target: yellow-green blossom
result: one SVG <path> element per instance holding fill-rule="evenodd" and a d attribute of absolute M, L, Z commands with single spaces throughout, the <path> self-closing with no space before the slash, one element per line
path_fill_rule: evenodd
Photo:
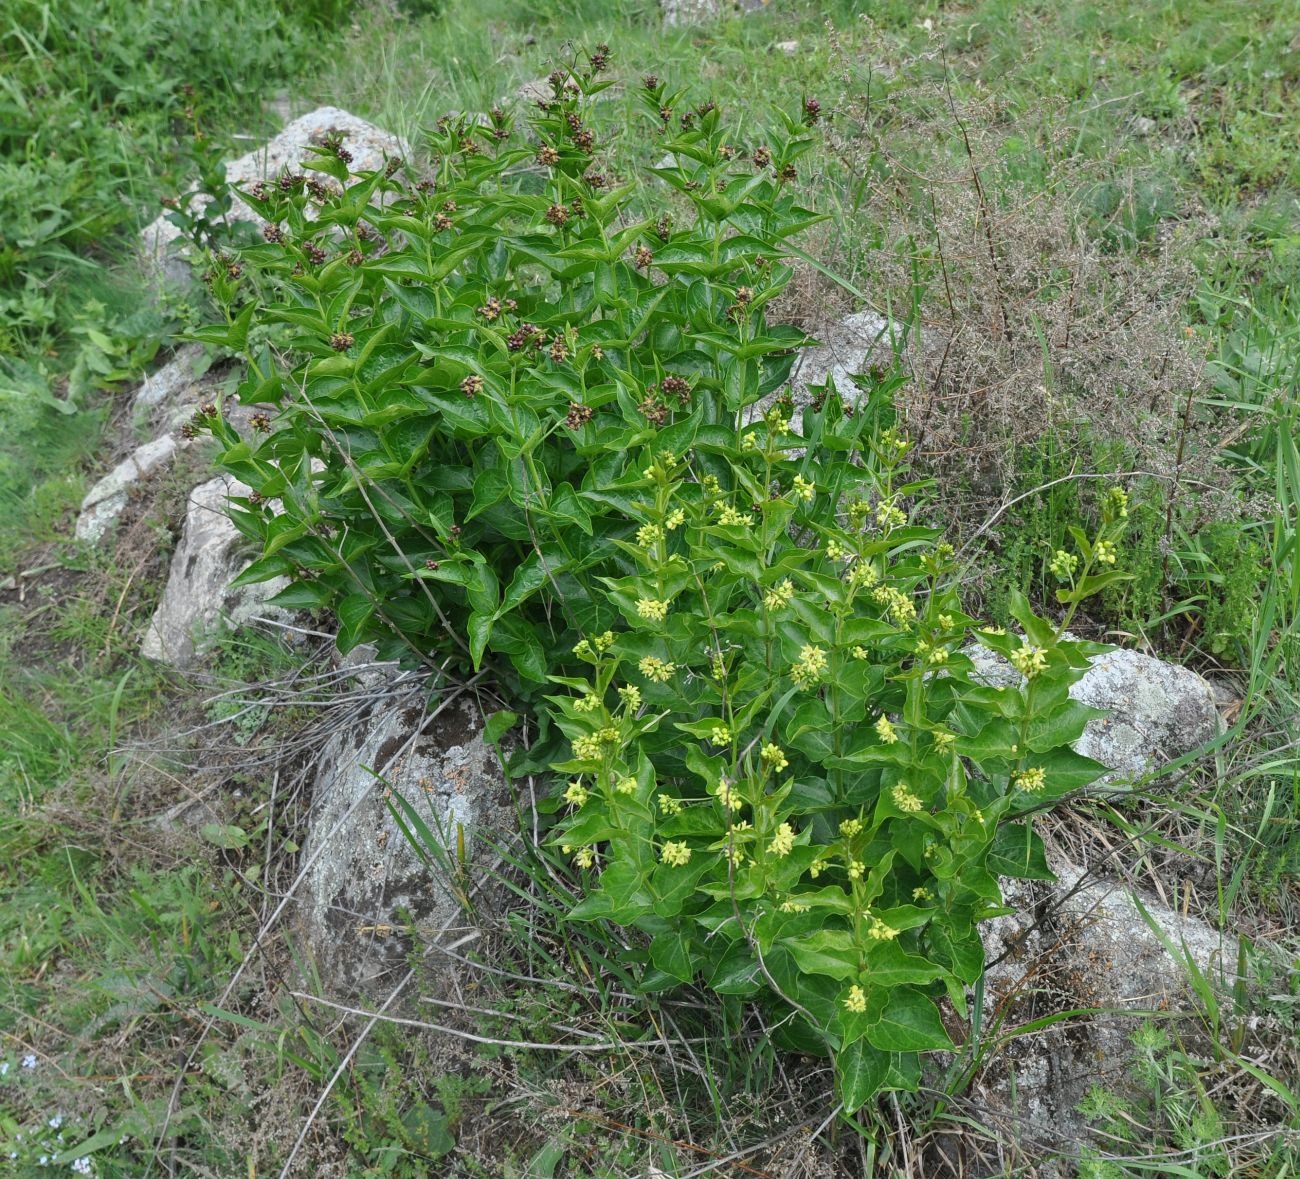
<path fill-rule="evenodd" d="M 906 524 L 906 515 L 895 504 L 883 502 L 877 506 L 876 515 L 877 525 L 883 529 L 891 529 Z"/>
<path fill-rule="evenodd" d="M 769 610 L 776 610 L 786 607 L 792 602 L 794 594 L 794 588 L 788 577 L 768 589 L 763 598 L 763 604 Z"/>
<path fill-rule="evenodd" d="M 1057 549 L 1054 553 L 1049 565 L 1050 572 L 1060 581 L 1068 581 L 1073 575 L 1078 563 L 1078 557 L 1064 550 Z"/>
<path fill-rule="evenodd" d="M 912 899 L 916 901 L 926 901 L 934 899 L 934 895 L 928 888 L 922 887 L 916 887 L 912 893 Z"/>
<path fill-rule="evenodd" d="M 873 565 L 864 561 L 855 563 L 849 572 L 847 580 L 849 587 L 854 590 L 862 588 L 870 588 L 876 585 L 878 579 L 878 575 Z"/>
<path fill-rule="evenodd" d="M 841 544 L 838 540 L 832 539 L 826 544 L 826 555 L 830 560 L 835 561 L 849 558 L 853 556 L 852 550 Z"/>
<path fill-rule="evenodd" d="M 864 824 L 860 818 L 853 818 L 842 821 L 839 825 L 839 831 L 842 836 L 850 838 L 857 835 L 863 830 Z"/>
<path fill-rule="evenodd" d="M 683 804 L 680 800 L 661 792 L 658 796 L 658 803 L 660 808 L 666 815 L 673 816 L 680 814 L 683 808 Z"/>
<path fill-rule="evenodd" d="M 589 691 L 582 697 L 575 701 L 574 706 L 575 711 L 582 712 L 589 712 L 597 710 L 602 704 L 601 698 L 593 691 Z"/>
<path fill-rule="evenodd" d="M 860 660 L 865 660 L 869 657 L 867 649 L 859 644 L 851 648 L 851 653 L 854 658 Z"/>
<path fill-rule="evenodd" d="M 573 739 L 573 752 L 576 759 L 582 761 L 598 760 L 602 755 L 601 741 L 598 735 L 584 735 Z"/>
<path fill-rule="evenodd" d="M 640 707 L 642 699 L 640 689 L 633 685 L 627 685 L 617 689 L 619 697 L 624 701 L 629 710 L 634 711 Z"/>
<path fill-rule="evenodd" d="M 1028 792 L 1036 792 L 1042 790 L 1045 785 L 1045 770 L 1040 766 L 1028 768 L 1014 775 L 1014 782 L 1017 787 Z"/>
<path fill-rule="evenodd" d="M 612 631 L 607 631 L 595 637 L 595 643 L 596 649 L 600 652 L 606 652 L 614 643 L 615 637 Z"/>
<path fill-rule="evenodd" d="M 580 869 L 590 869 L 594 863 L 594 854 L 591 848 L 587 847 L 583 847 L 578 849 L 574 857 L 574 861 Z"/>
<path fill-rule="evenodd" d="M 652 681 L 659 683 L 666 683 L 672 676 L 676 670 L 675 665 L 671 662 L 664 661 L 654 656 L 645 656 L 638 662 L 638 667 L 642 674 Z"/>
<path fill-rule="evenodd" d="M 794 848 L 795 833 L 790 823 L 782 823 L 777 828 L 769 844 L 770 853 L 780 858 L 785 857 Z"/>
<path fill-rule="evenodd" d="M 728 784 L 725 780 L 719 782 L 716 792 L 718 799 L 725 808 L 732 811 L 740 809 L 744 804 L 744 800 L 733 784 Z"/>
<path fill-rule="evenodd" d="M 651 621 L 663 621 L 668 611 L 668 602 L 656 599 L 640 598 L 637 602 L 637 612 L 641 617 Z"/>
<path fill-rule="evenodd" d="M 787 913 L 800 913 L 808 911 L 809 907 L 807 904 L 797 902 L 793 900 L 785 900 L 779 907 L 779 911 Z"/>
<path fill-rule="evenodd" d="M 826 652 L 816 645 L 803 645 L 798 659 L 792 667 L 791 674 L 796 684 L 806 689 L 819 681 L 826 671 L 828 664 Z"/>
<path fill-rule="evenodd" d="M 890 926 L 874 915 L 868 917 L 867 936 L 874 940 L 885 941 L 895 939 L 898 935 L 899 931 Z"/>
<path fill-rule="evenodd" d="M 685 521 L 685 513 L 683 509 L 678 508 L 668 515 L 664 524 L 665 528 L 670 531 L 680 527 Z"/>
<path fill-rule="evenodd" d="M 858 1014 L 864 1013 L 867 1008 L 866 996 L 861 986 L 855 984 L 850 987 L 848 995 L 844 1000 L 844 1006 L 848 1011 Z"/>
<path fill-rule="evenodd" d="M 1117 557 L 1116 545 L 1111 541 L 1102 539 L 1097 541 L 1094 547 L 1094 557 L 1100 564 L 1115 565 Z"/>
<path fill-rule="evenodd" d="M 630 776 L 625 776 L 618 781 L 615 787 L 616 793 L 623 795 L 634 795 L 637 789 L 638 784 L 635 778 Z"/>
<path fill-rule="evenodd" d="M 952 615 L 947 613 L 941 613 L 937 620 L 939 628 L 946 631 L 954 628 L 954 619 Z"/>
<path fill-rule="evenodd" d="M 894 802 L 898 809 L 906 813 L 919 813 L 922 808 L 922 801 L 903 783 L 899 783 L 893 787 L 891 792 Z"/>
<path fill-rule="evenodd" d="M 812 501 L 815 496 L 815 485 L 811 482 L 805 479 L 800 475 L 795 475 L 793 482 L 793 490 L 796 496 L 806 502 Z"/>
<path fill-rule="evenodd" d="M 1022 641 L 1022 645 L 1010 653 L 1008 657 L 1011 663 L 1019 673 L 1027 679 L 1031 679 L 1039 673 L 1047 668 L 1047 658 L 1046 653 L 1042 648 Z"/>
<path fill-rule="evenodd" d="M 1103 512 L 1108 521 L 1127 518 L 1128 514 L 1128 497 L 1126 492 L 1118 487 L 1111 487 L 1108 491 L 1106 499 L 1103 504 Z"/>
<path fill-rule="evenodd" d="M 637 532 L 637 541 L 644 548 L 649 549 L 663 539 L 664 535 L 663 529 L 657 524 L 649 523 L 640 527 Z"/>
<path fill-rule="evenodd" d="M 589 798 L 589 794 L 579 781 L 570 781 L 564 795 L 565 801 L 577 807 L 584 805 Z"/>
<path fill-rule="evenodd" d="M 898 740 L 897 732 L 887 716 L 882 714 L 875 723 L 874 728 L 881 741 L 886 744 L 895 744 Z"/>
<path fill-rule="evenodd" d="M 847 874 L 851 880 L 861 880 L 865 873 L 865 866 L 863 862 L 859 861 L 853 861 L 848 864 Z"/>
<path fill-rule="evenodd" d="M 730 504 L 723 506 L 719 520 L 721 525 L 748 527 L 751 523 L 751 518 L 736 511 Z"/>
<path fill-rule="evenodd" d="M 683 841 L 669 841 L 664 844 L 661 853 L 661 861 L 671 866 L 684 866 L 691 858 L 691 849 Z"/>
<path fill-rule="evenodd" d="M 781 749 L 773 743 L 767 743 L 762 748 L 760 756 L 762 761 L 776 774 L 788 768 L 788 760 Z"/>
<path fill-rule="evenodd" d="M 710 736 L 710 741 L 715 745 L 720 746 L 724 746 L 730 743 L 732 734 L 728 726 L 724 724 L 718 724 L 713 727 Z"/>

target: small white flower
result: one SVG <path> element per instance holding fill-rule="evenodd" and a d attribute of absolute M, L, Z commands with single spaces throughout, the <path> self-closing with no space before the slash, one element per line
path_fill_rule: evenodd
<path fill-rule="evenodd" d="M 0 1061 L 0 1077 L 6 1076 L 10 1068 L 10 1065 L 8 1061 Z"/>
<path fill-rule="evenodd" d="M 51 1129 L 58 1130 L 64 1121 L 62 1115 L 57 1115 L 48 1121 L 48 1125 Z"/>
<path fill-rule="evenodd" d="M 34 1070 L 37 1066 L 37 1058 L 34 1054 L 28 1053 L 22 1058 L 21 1063 L 22 1068 L 29 1070 Z"/>
<path fill-rule="evenodd" d="M 87 1157 L 83 1157 L 75 1160 L 72 1164 L 72 1170 L 78 1174 L 87 1175 L 92 1174 L 92 1161 Z"/>

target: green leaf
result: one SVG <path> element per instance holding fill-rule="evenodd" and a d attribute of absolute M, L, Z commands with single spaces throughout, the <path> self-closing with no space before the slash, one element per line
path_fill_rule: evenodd
<path fill-rule="evenodd" d="M 491 714 L 486 720 L 483 731 L 483 738 L 485 745 L 496 745 L 500 740 L 520 719 L 517 713 L 506 710 L 500 710 Z"/>
<path fill-rule="evenodd" d="M 250 840 L 248 834 L 240 826 L 209 823 L 200 826 L 200 834 L 204 840 L 223 850 L 241 850 L 249 846 Z"/>
<path fill-rule="evenodd" d="M 852 934 L 846 930 L 824 929 L 800 938 L 785 938 L 780 942 L 793 957 L 803 971 L 843 980 L 856 977 L 859 970 L 859 956 Z"/>
<path fill-rule="evenodd" d="M 691 952 L 690 939 L 680 930 L 673 929 L 657 935 L 650 943 L 650 958 L 656 967 L 680 981 L 686 983 L 694 979 L 695 967 Z"/>
<path fill-rule="evenodd" d="M 855 1113 L 882 1088 L 890 1068 L 890 1054 L 886 1051 L 880 1051 L 863 1039 L 857 1039 L 841 1050 L 835 1057 L 835 1069 L 837 1090 L 846 1113 L 851 1114 Z"/>
<path fill-rule="evenodd" d="M 483 656 L 491 636 L 494 620 L 494 615 L 486 615 L 476 612 L 470 615 L 467 624 L 467 632 L 472 663 L 476 671 L 480 669 Z"/>
<path fill-rule="evenodd" d="M 872 1045 L 886 1052 L 909 1052 L 936 1049 L 949 1049 L 953 1046 L 932 1000 L 912 987 L 898 987 L 885 991 L 872 991 L 868 1001 L 869 1025 L 865 1036 Z"/>

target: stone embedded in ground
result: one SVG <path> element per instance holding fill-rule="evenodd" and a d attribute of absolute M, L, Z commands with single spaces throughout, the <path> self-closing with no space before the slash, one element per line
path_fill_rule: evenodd
<path fill-rule="evenodd" d="M 787 55 L 793 55 L 799 50 L 799 40 L 787 40 L 776 43 L 775 48 L 779 51 Z"/>
<path fill-rule="evenodd" d="M 1010 1138 L 1068 1152 L 1086 1140 L 1086 1122 L 1076 1109 L 1094 1083 L 1122 1096 L 1131 1081 L 1128 1069 L 1134 1054 L 1129 1036 L 1143 1022 L 1139 1012 L 1154 1010 L 1159 1018 L 1197 1008 L 1186 965 L 1164 946 L 1162 936 L 1220 990 L 1236 968 L 1236 938 L 1221 934 L 1196 917 L 1183 917 L 1146 892 L 1132 893 L 1113 883 L 1086 879 L 1083 870 L 1052 854 L 1058 882 L 1008 881 L 1003 891 L 1017 914 L 994 919 L 981 927 L 988 962 L 1007 956 L 988 969 L 985 982 L 984 1029 L 1006 1045 L 986 1062 L 966 1097 L 985 1122 Z M 1005 1039 L 1007 1033 L 1045 1015 L 1085 1008 L 1106 1008 L 1108 1012 L 1075 1016 L 1041 1029 Z M 1138 901 L 1159 929 L 1158 935 L 1143 916 Z"/>
<path fill-rule="evenodd" d="M 144 379 L 136 390 L 132 402 L 132 407 L 136 417 L 151 413 L 160 407 L 186 399 L 187 391 L 193 387 L 199 378 L 195 376 L 195 369 L 203 355 L 203 347 L 197 344 L 186 344 L 179 349 L 169 362 Z"/>
<path fill-rule="evenodd" d="M 1090 669 L 1070 688 L 1070 696 L 1081 703 L 1108 710 L 1108 715 L 1091 720 L 1074 748 L 1113 771 L 1102 779 L 1102 785 L 1124 784 L 1207 744 L 1221 732 L 1214 687 L 1190 669 L 1136 651 L 1120 649 L 1092 657 Z M 1015 686 L 1022 681 L 1018 673 L 1000 656 L 974 643 L 963 649 L 973 660 L 980 678 L 995 687 Z"/>
<path fill-rule="evenodd" d="M 160 467 L 171 462 L 177 446 L 172 436 L 164 435 L 136 448 L 134 452 L 94 485 L 83 500 L 75 528 L 76 538 L 94 544 L 101 540 L 126 506 L 132 488 Z"/>
<path fill-rule="evenodd" d="M 669 26 L 686 25 L 712 20 L 731 13 L 743 14 L 757 11 L 767 6 L 769 0 L 660 0 L 664 23 Z"/>
<path fill-rule="evenodd" d="M 194 664 L 203 651 L 205 640 L 218 626 L 238 627 L 260 616 L 282 621 L 290 617 L 287 611 L 267 605 L 265 600 L 288 585 L 284 577 L 233 590 L 229 584 L 250 562 L 252 555 L 246 542 L 226 513 L 228 497 L 249 495 L 249 487 L 224 474 L 199 485 L 190 494 L 180 540 L 172 559 L 167 584 L 140 648 L 144 656 L 182 669 Z"/>
<path fill-rule="evenodd" d="M 383 167 L 388 157 L 409 155 L 409 150 L 401 139 L 366 121 L 341 109 L 325 105 L 293 121 L 264 146 L 225 164 L 226 180 L 234 185 L 245 186 L 255 181 L 274 179 L 283 169 L 295 170 L 315 154 L 309 148 L 321 145 L 327 135 L 342 133 L 344 145 L 353 157 L 350 167 L 355 171 L 375 170 Z M 163 214 L 144 229 L 142 239 L 146 256 L 172 281 L 185 281 L 188 277 L 188 266 L 173 257 L 171 247 L 182 233 Z M 262 220 L 236 195 L 228 215 L 230 220 L 249 220 L 261 226 Z M 201 208 L 211 200 L 207 196 L 193 194 L 182 198 Z"/>
<path fill-rule="evenodd" d="M 417 679 L 404 689 L 396 688 L 368 712 L 336 733 L 316 761 L 310 821 L 302 852 L 307 868 L 296 899 L 311 963 L 329 992 L 384 996 L 403 973 L 411 946 L 406 930 L 413 927 L 421 940 L 430 941 L 471 926 L 457 893 L 481 882 L 482 872 L 469 871 L 462 885 L 453 882 L 463 840 L 467 864 L 475 849 L 475 832 L 483 827 L 516 823 L 495 752 L 483 741 L 481 713 L 470 694 L 451 698 L 440 711 L 438 696 L 430 700 L 428 680 Z M 413 806 L 437 848 L 424 856 L 413 848 L 384 800 L 389 787 Z"/>

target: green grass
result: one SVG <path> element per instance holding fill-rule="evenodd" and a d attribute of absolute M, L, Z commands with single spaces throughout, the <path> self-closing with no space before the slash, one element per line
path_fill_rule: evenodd
<path fill-rule="evenodd" d="M 248 855 L 181 848 L 147 824 L 153 791 L 177 790 L 178 770 L 152 777 L 114 752 L 128 735 L 164 734 L 187 693 L 133 656 L 159 571 L 132 576 L 126 554 L 91 559 L 65 541 L 84 480 L 107 465 L 105 428 L 125 387 L 198 311 L 182 301 L 150 309 L 131 256 L 136 228 L 235 134 L 271 131 L 265 103 L 278 88 L 357 111 L 413 139 L 445 111 L 486 109 L 567 59 L 566 43 L 609 40 L 624 87 L 607 100 L 612 170 L 629 179 L 659 156 L 630 114 L 639 75 L 652 72 L 741 112 L 756 143 L 771 110 L 815 95 L 832 114 L 825 147 L 804 170 L 810 202 L 835 218 L 808 247 L 838 282 L 808 268 L 791 312 L 818 320 L 867 300 L 892 311 L 916 303 L 936 323 L 949 318 L 933 228 L 962 229 L 951 209 L 974 206 L 959 111 L 1008 257 L 1021 255 L 1038 209 L 1065 211 L 1117 270 L 1170 293 L 1170 320 L 1210 365 L 1210 382 L 1191 399 L 1189 446 L 1232 494 L 1206 522 L 1186 477 L 1168 515 L 1168 482 L 1136 480 L 1134 537 L 1125 558 L 1140 576 L 1093 621 L 1210 670 L 1223 668 L 1244 717 L 1220 751 L 1152 800 L 1162 838 L 1210 864 L 1209 912 L 1264 939 L 1295 933 L 1300 793 L 1295 757 L 1300 577 L 1296 577 L 1299 315 L 1291 293 L 1300 277 L 1300 63 L 1298 3 L 1083 3 L 876 4 L 868 26 L 849 3 L 772 2 L 767 12 L 696 29 L 661 30 L 652 0 L 449 0 L 348 9 L 328 4 L 20 0 L 0 18 L 0 579 L 41 566 L 24 601 L 0 590 L 0 1062 L 0 1143 L 64 1132 L 65 1145 L 102 1135 L 101 1175 L 143 1175 L 163 1124 L 174 1173 L 272 1174 L 349 1041 L 324 1012 L 296 1009 L 272 974 L 256 972 L 227 1005 L 243 1023 L 220 1020 L 167 1117 L 179 1047 L 188 1050 L 256 930 L 260 902 Z M 461 1030 L 498 1039 L 533 1039 L 568 1024 L 632 1040 L 667 1010 L 683 1039 L 708 1036 L 711 1046 L 653 1066 L 631 1049 L 587 1064 L 488 1045 L 453 1053 L 405 1028 L 377 1032 L 319 1118 L 314 1158 L 352 1158 L 350 1174 L 419 1174 L 449 1134 L 466 1143 L 497 1134 L 484 1164 L 456 1155 L 454 1175 L 680 1174 L 797 1125 L 800 1103 L 781 1097 L 800 1077 L 735 1013 L 626 1003 L 617 996 L 617 946 L 573 938 L 557 920 L 553 882 L 535 866 L 512 877 L 530 893 L 497 960 L 547 982 L 521 1018 L 461 1016 Z M 1204 1174 L 1279 1175 L 1298 1165 L 1286 1144 L 1213 1144 L 1255 1129 L 1212 1086 L 1249 1059 L 1283 1086 L 1297 1087 L 1295 978 L 1259 952 L 1256 990 L 1215 1024 L 1225 1053 L 1213 1061 L 1145 1040 L 1134 1108 L 1097 1098 L 1095 1124 L 1115 1130 L 1126 1112 L 1159 1125 L 1124 1154 L 1205 1144 Z M 975 587 L 989 608 L 1014 585 L 1049 590 L 1043 561 L 1091 502 L 1070 482 L 1026 500 L 991 536 Z M 1123 466 L 1132 458 L 1101 416 L 1090 431 L 1022 441 L 998 473 L 998 495 L 1015 496 L 1056 477 Z M 972 216 L 941 260 L 979 281 L 980 221 Z M 268 784 L 251 774 L 234 816 L 265 849 L 256 813 Z M 223 672 L 255 680 L 284 656 L 233 648 Z M 959 531 L 979 522 L 977 493 L 956 477 L 946 487 Z M 866 1146 L 822 1136 L 821 1157 L 863 1170 Z M 480 1006 L 508 1012 L 520 988 L 484 975 Z M 1058 354 L 1031 347 L 1020 375 L 1051 386 Z M 953 447 L 979 441 L 991 428 L 976 416 L 953 423 Z M 1096 1176 L 1160 1173 L 1161 1162 L 1122 1168 L 1098 1156 Z M 1179 386 L 1160 427 L 1176 437 L 1187 402 Z M 981 341 L 989 328 L 957 291 L 961 321 Z M 1090 820 L 1120 839 L 1127 815 L 1099 810 Z M 1141 873 L 1160 849 L 1151 843 L 1129 857 Z M 649 209 L 669 201 L 653 183 L 641 196 Z M 902 1151 L 897 1125 L 873 1149 Z M 908 1108 L 900 1125 L 925 1126 L 926 1109 Z"/>

